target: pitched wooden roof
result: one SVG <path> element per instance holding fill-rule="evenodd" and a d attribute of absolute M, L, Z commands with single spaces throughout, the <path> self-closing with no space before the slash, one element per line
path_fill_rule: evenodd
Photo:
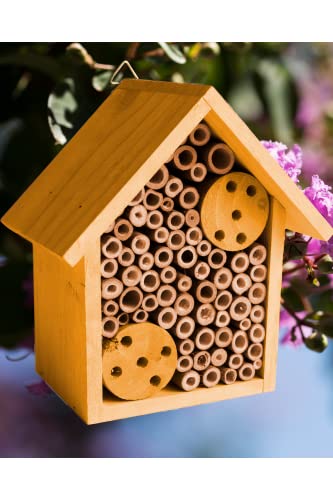
<path fill-rule="evenodd" d="M 76 264 L 82 257 L 89 242 L 99 237 L 110 221 L 110 216 L 118 216 L 129 202 L 199 122 L 205 118 L 213 129 L 232 147 L 240 161 L 252 171 L 271 194 L 277 198 L 287 211 L 287 228 L 321 239 L 329 239 L 333 233 L 331 227 L 265 149 L 244 123 L 212 86 L 136 80 L 124 80 L 2 218 L 4 224 L 31 242 L 40 244 L 63 258 L 72 265 Z"/>

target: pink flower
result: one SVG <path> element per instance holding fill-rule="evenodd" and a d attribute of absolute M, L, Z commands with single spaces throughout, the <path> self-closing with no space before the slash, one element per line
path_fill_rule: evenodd
<path fill-rule="evenodd" d="M 261 141 L 261 142 L 271 155 L 280 165 L 294 182 L 296 183 L 300 182 L 298 178 L 301 173 L 302 169 L 302 151 L 299 145 L 295 144 L 292 148 L 288 150 L 288 147 L 282 143 L 268 140 L 270 141 Z"/>
<path fill-rule="evenodd" d="M 317 175 L 313 175 L 311 185 L 304 190 L 304 193 L 307 197 L 312 203 L 331 225 L 333 225 L 333 199 L 332 188 L 324 183 L 324 181 Z"/>

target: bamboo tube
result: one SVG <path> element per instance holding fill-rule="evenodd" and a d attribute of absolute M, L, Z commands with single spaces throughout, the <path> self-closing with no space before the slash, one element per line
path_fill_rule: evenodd
<path fill-rule="evenodd" d="M 248 346 L 248 340 L 247 336 L 245 332 L 241 330 L 237 330 L 233 335 L 231 346 L 232 351 L 237 354 L 241 354 L 241 353 L 245 352 Z"/>
<path fill-rule="evenodd" d="M 129 314 L 127 312 L 123 312 L 119 314 L 117 318 L 119 322 L 119 326 L 123 326 L 129 323 Z"/>
<path fill-rule="evenodd" d="M 249 338 L 251 342 L 256 343 L 258 343 L 263 342 L 263 341 L 265 337 L 265 329 L 263 325 L 259 324 L 253 324 L 248 333 Z"/>
<path fill-rule="evenodd" d="M 234 353 L 233 355 L 232 353 L 228 359 L 228 364 L 229 368 L 231 368 L 237 370 L 241 367 L 244 362 L 244 358 L 242 354 L 238 354 Z"/>
<path fill-rule="evenodd" d="M 121 218 L 116 221 L 114 228 L 114 233 L 115 237 L 122 241 L 126 241 L 127 240 L 132 236 L 133 232 L 133 226 L 127 219 Z"/>
<path fill-rule="evenodd" d="M 197 210 L 193 209 L 190 209 L 185 212 L 185 222 L 188 227 L 192 227 L 197 226 L 200 222 L 200 214 Z"/>
<path fill-rule="evenodd" d="M 227 385 L 233 384 L 236 380 L 237 378 L 237 374 L 236 370 L 229 368 L 223 368 L 220 370 L 221 374 L 221 382 Z"/>
<path fill-rule="evenodd" d="M 193 354 L 193 366 L 194 370 L 201 371 L 205 370 L 210 364 L 210 354 L 206 351 L 199 351 Z"/>
<path fill-rule="evenodd" d="M 242 296 L 235 299 L 234 299 L 230 307 L 230 308 L 229 312 L 232 319 L 236 321 L 240 321 L 245 318 L 249 316 L 251 309 L 251 304 L 248 298 Z"/>
<path fill-rule="evenodd" d="M 217 311 L 215 322 L 215 325 L 218 327 L 224 327 L 229 325 L 230 321 L 230 316 L 228 312 L 226 311 Z"/>
<path fill-rule="evenodd" d="M 190 337 L 194 331 L 195 327 L 195 322 L 192 317 L 187 316 L 183 316 L 178 319 L 176 324 L 171 328 L 170 332 L 175 336 L 180 339 L 185 339 Z"/>
<path fill-rule="evenodd" d="M 159 305 L 163 307 L 167 307 L 172 305 L 175 302 L 177 295 L 175 288 L 170 285 L 163 285 L 158 288 L 157 293 L 158 294 L 156 294 Z"/>
<path fill-rule="evenodd" d="M 169 237 L 169 232 L 167 228 L 163 227 L 158 228 L 151 231 L 147 231 L 147 234 L 151 240 L 152 240 L 159 244 L 166 243 Z"/>
<path fill-rule="evenodd" d="M 104 232 L 104 234 L 109 233 L 111 233 L 113 230 L 114 229 L 115 221 L 113 221 L 106 229 Z"/>
<path fill-rule="evenodd" d="M 137 232 L 134 232 L 131 238 L 131 248 L 136 255 L 142 255 L 148 252 L 150 245 L 150 241 L 148 237 L 145 234 Z"/>
<path fill-rule="evenodd" d="M 230 262 L 230 266 L 232 270 L 236 273 L 243 273 L 248 269 L 249 265 L 249 259 L 248 255 L 244 252 L 238 252 L 231 258 Z"/>
<path fill-rule="evenodd" d="M 132 265 L 130 266 L 122 269 L 120 274 L 122 282 L 123 282 L 125 286 L 131 286 L 129 287 L 135 286 L 139 284 L 142 277 L 142 273 L 141 269 L 137 266 L 136 265 Z"/>
<path fill-rule="evenodd" d="M 204 161 L 207 166 L 208 170 L 214 173 L 219 175 L 228 173 L 232 168 L 234 164 L 235 160 L 234 154 L 230 148 L 226 144 L 222 143 L 215 143 L 207 145 L 203 148 L 201 153 Z"/>
<path fill-rule="evenodd" d="M 144 196 L 143 203 L 145 207 L 148 211 L 155 210 L 157 210 L 161 205 L 163 200 L 163 196 L 162 193 L 152 189 L 147 189 Z"/>
<path fill-rule="evenodd" d="M 177 287 L 180 292 L 186 292 L 190 290 L 192 286 L 192 281 L 191 277 L 181 273 L 177 272 Z"/>
<path fill-rule="evenodd" d="M 253 282 L 262 282 L 266 279 L 267 273 L 267 268 L 265 265 L 261 264 L 259 265 L 253 266 L 250 271 L 250 276 Z"/>
<path fill-rule="evenodd" d="M 156 266 L 156 267 L 161 268 L 161 269 L 169 266 L 173 260 L 174 255 L 172 250 L 166 246 L 161 246 L 155 251 L 154 258 L 154 262 Z"/>
<path fill-rule="evenodd" d="M 112 316 L 108 316 L 102 319 L 102 333 L 103 337 L 109 338 L 113 338 L 117 333 L 119 329 L 119 322 L 117 318 Z"/>
<path fill-rule="evenodd" d="M 265 317 L 265 310 L 263 306 L 261 305 L 254 305 L 252 308 L 250 315 L 250 318 L 253 323 L 262 323 Z"/>
<path fill-rule="evenodd" d="M 149 316 L 147 311 L 142 309 L 138 309 L 138 310 L 134 312 L 132 316 L 132 320 L 136 323 L 142 323 L 148 321 L 148 316 Z"/>
<path fill-rule="evenodd" d="M 250 247 L 249 256 L 250 263 L 255 266 L 258 265 L 263 264 L 266 259 L 267 255 L 267 251 L 264 245 L 259 244 L 255 244 Z"/>
<path fill-rule="evenodd" d="M 122 249 L 122 242 L 117 238 L 113 236 L 105 235 L 103 235 L 101 239 L 101 250 L 103 255 L 107 258 L 117 258 L 119 255 Z"/>
<path fill-rule="evenodd" d="M 150 293 L 156 291 L 160 285 L 160 279 L 158 273 L 154 270 L 152 269 L 148 271 L 145 271 L 142 275 L 140 282 L 140 287 L 141 287 L 143 291 Z"/>
<path fill-rule="evenodd" d="M 135 255 L 132 249 L 128 247 L 123 247 L 118 258 L 118 262 L 120 266 L 125 267 L 131 266 L 134 262 L 135 258 Z"/>
<path fill-rule="evenodd" d="M 218 293 L 214 303 L 216 309 L 220 311 L 223 311 L 229 308 L 233 298 L 231 293 L 227 290 L 222 290 L 222 291 Z"/>
<path fill-rule="evenodd" d="M 224 365 L 227 360 L 227 352 L 225 349 L 221 348 L 213 348 L 210 352 L 211 360 L 211 364 L 214 366 L 219 367 L 223 365 Z"/>
<path fill-rule="evenodd" d="M 194 300 L 193 296 L 188 293 L 182 293 L 178 295 L 174 304 L 174 308 L 178 316 L 188 316 L 192 311 L 194 307 Z"/>
<path fill-rule="evenodd" d="M 213 366 L 209 366 L 203 373 L 201 377 L 201 382 L 205 387 L 210 388 L 218 384 L 220 381 L 221 376 L 220 371 L 217 367 Z"/>
<path fill-rule="evenodd" d="M 251 287 L 248 292 L 248 297 L 251 303 L 255 305 L 262 303 L 265 300 L 266 296 L 266 286 L 262 283 L 254 283 Z"/>
<path fill-rule="evenodd" d="M 197 262 L 195 266 L 189 269 L 188 272 L 190 274 L 195 278 L 200 281 L 207 279 L 210 273 L 210 269 L 208 264 L 206 262 L 200 261 L 198 262 Z"/>
<path fill-rule="evenodd" d="M 178 211 L 173 211 L 167 216 L 166 220 L 166 224 L 170 230 L 177 230 L 181 229 L 184 224 L 185 220 L 185 218 L 184 214 Z"/>
<path fill-rule="evenodd" d="M 151 270 L 154 264 L 154 256 L 149 252 L 148 252 L 144 254 L 139 256 L 138 260 L 138 264 L 139 268 L 143 271 L 146 271 Z"/>
<path fill-rule="evenodd" d="M 111 278 L 115 276 L 117 272 L 118 268 L 118 263 L 116 259 L 112 258 L 110 259 L 102 259 L 101 266 L 101 276 L 105 278 Z"/>
<path fill-rule="evenodd" d="M 178 202 L 181 207 L 186 210 L 192 209 L 198 204 L 200 197 L 198 190 L 194 187 L 190 186 L 187 186 L 179 193 Z"/>
<path fill-rule="evenodd" d="M 128 217 L 131 224 L 135 227 L 143 227 L 147 220 L 147 209 L 141 204 L 139 204 L 132 207 L 127 207 L 124 213 Z"/>
<path fill-rule="evenodd" d="M 139 191 L 139 192 L 128 205 L 130 206 L 134 206 L 140 204 L 143 200 L 145 194 L 145 190 L 143 187 L 143 189 Z"/>
<path fill-rule="evenodd" d="M 185 235 L 184 231 L 178 230 L 171 230 L 169 234 L 167 240 L 167 246 L 171 249 L 176 251 L 177 250 L 181 249 L 185 244 Z"/>
<path fill-rule="evenodd" d="M 171 175 L 164 189 L 165 195 L 170 198 L 174 198 L 181 192 L 183 188 L 183 184 L 182 180 L 178 177 L 172 176 Z"/>
<path fill-rule="evenodd" d="M 189 170 L 197 161 L 197 153 L 195 149 L 191 146 L 187 145 L 182 146 L 178 147 L 173 156 L 173 162 L 174 166 L 180 170 Z"/>
<path fill-rule="evenodd" d="M 188 140 L 195 146 L 202 146 L 206 145 L 209 141 L 211 137 L 211 133 L 209 127 L 204 123 L 199 123 L 195 128 L 190 134 Z"/>
<path fill-rule="evenodd" d="M 167 212 L 171 212 L 174 208 L 174 201 L 169 197 L 164 197 L 160 208 L 161 208 L 162 211 Z"/>
<path fill-rule="evenodd" d="M 162 283 L 168 284 L 172 283 L 176 280 L 177 274 L 176 270 L 175 268 L 171 266 L 166 266 L 168 267 L 163 268 L 160 273 L 160 279 Z"/>
<path fill-rule="evenodd" d="M 243 273 L 239 273 L 234 276 L 231 286 L 233 291 L 238 295 L 241 295 L 248 291 L 252 285 L 252 283 L 251 279 L 248 274 Z"/>
<path fill-rule="evenodd" d="M 175 256 L 174 259 L 177 265 L 182 269 L 188 269 L 192 267 L 196 264 L 198 256 L 194 247 L 189 245 L 185 246 L 178 251 Z"/>
<path fill-rule="evenodd" d="M 212 247 L 211 243 L 207 240 L 201 240 L 196 247 L 198 255 L 202 257 L 205 257 L 209 255 L 211 251 Z"/>
<path fill-rule="evenodd" d="M 255 370 L 259 370 L 261 369 L 263 364 L 261 359 L 258 359 L 253 362 L 253 366 Z"/>
<path fill-rule="evenodd" d="M 223 348 L 227 347 L 231 344 L 233 336 L 232 330 L 228 327 L 221 327 L 216 331 L 215 336 L 215 343 L 218 347 Z"/>
<path fill-rule="evenodd" d="M 210 273 L 210 280 L 214 282 L 214 284 L 218 290 L 223 290 L 227 289 L 230 285 L 232 281 L 233 277 L 232 273 L 229 268 L 221 267 L 223 268 L 212 270 Z"/>
<path fill-rule="evenodd" d="M 193 368 L 193 360 L 191 356 L 189 355 L 182 355 L 184 356 L 179 356 L 177 360 L 177 371 L 181 373 L 187 372 Z"/>
<path fill-rule="evenodd" d="M 202 230 L 198 227 L 190 227 L 186 232 L 186 242 L 188 245 L 192 245 L 195 246 L 202 240 L 203 235 Z"/>
<path fill-rule="evenodd" d="M 150 212 L 149 210 L 147 217 L 146 224 L 148 228 L 154 230 L 161 227 L 163 225 L 163 221 L 164 221 L 162 212 L 159 210 L 151 210 Z"/>
<path fill-rule="evenodd" d="M 159 306 L 156 310 L 151 313 L 152 317 L 157 323 L 158 325 L 167 330 L 173 327 L 177 320 L 177 315 L 175 311 L 172 307 L 167 307 L 163 308 Z"/>
<path fill-rule="evenodd" d="M 143 294 L 141 290 L 137 287 L 129 286 L 121 293 L 119 301 L 119 305 L 121 310 L 127 313 L 131 313 L 135 311 L 140 308 L 143 298 Z"/>
<path fill-rule="evenodd" d="M 103 300 L 102 303 L 102 310 L 104 315 L 107 316 L 114 316 L 118 313 L 119 309 L 119 307 L 118 303 L 113 300 Z"/>
<path fill-rule="evenodd" d="M 196 163 L 195 165 L 188 170 L 181 173 L 182 177 L 192 182 L 197 182 L 195 183 L 203 182 L 206 177 L 207 173 L 207 169 L 205 165 L 202 163 Z"/>
<path fill-rule="evenodd" d="M 213 303 L 216 298 L 217 294 L 217 290 L 214 284 L 208 280 L 204 280 L 199 283 L 198 284 L 195 291 L 196 296 L 199 301 L 199 302 L 207 304 L 208 303 Z"/>
<path fill-rule="evenodd" d="M 122 282 L 118 279 L 114 277 L 113 278 L 105 279 L 102 280 L 102 291 L 101 293 L 103 298 L 107 300 L 110 299 L 114 299 L 120 296 L 123 290 L 124 286 Z"/>
<path fill-rule="evenodd" d="M 237 331 L 239 329 L 245 331 L 249 330 L 251 328 L 252 324 L 251 320 L 248 318 L 244 318 L 244 319 L 238 322 L 237 321 L 233 321 L 232 324 L 236 327 Z"/>
<path fill-rule="evenodd" d="M 197 329 L 194 335 L 195 339 L 195 345 L 198 350 L 209 350 L 213 345 L 215 341 L 215 336 L 214 331 L 210 328 L 206 327 L 202 327 L 198 329 Z"/>
<path fill-rule="evenodd" d="M 147 187 L 152 189 L 154 190 L 158 190 L 163 188 L 167 182 L 169 178 L 169 173 L 168 168 L 164 165 L 161 166 L 161 167 L 154 175 L 147 184 Z"/>
<path fill-rule="evenodd" d="M 188 338 L 183 340 L 179 339 L 176 339 L 175 342 L 177 347 L 177 351 L 182 355 L 189 355 L 194 351 L 195 345 L 192 339 Z"/>
<path fill-rule="evenodd" d="M 195 307 L 194 310 L 193 314 L 198 324 L 202 326 L 207 326 L 213 323 L 215 319 L 216 315 L 216 311 L 212 304 L 207 303 L 209 304 L 199 304 L 201 305 Z"/>
<path fill-rule="evenodd" d="M 158 304 L 157 297 L 153 294 L 149 293 L 151 294 L 148 294 L 144 295 L 141 306 L 143 310 L 147 311 L 148 313 L 158 308 Z"/>
<path fill-rule="evenodd" d="M 253 343 L 251 344 L 250 344 L 245 354 L 248 359 L 252 361 L 262 358 L 263 354 L 263 345 L 260 343 Z"/>
<path fill-rule="evenodd" d="M 209 253 L 208 258 L 208 262 L 209 266 L 213 269 L 218 269 L 223 267 L 226 262 L 227 256 L 226 257 L 226 252 L 220 249 L 216 248 L 215 248 Z"/>
<path fill-rule="evenodd" d="M 251 380 L 255 375 L 255 371 L 254 366 L 250 363 L 244 363 L 240 368 L 238 371 L 238 376 L 241 380 L 246 381 Z"/>
<path fill-rule="evenodd" d="M 173 383 L 185 391 L 190 391 L 195 389 L 199 386 L 200 382 L 200 376 L 196 371 L 192 370 L 191 370 L 184 373 L 176 372 L 172 379 Z"/>

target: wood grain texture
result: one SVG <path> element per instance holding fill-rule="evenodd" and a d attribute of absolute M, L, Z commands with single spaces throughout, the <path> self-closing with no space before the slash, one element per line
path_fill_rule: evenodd
<path fill-rule="evenodd" d="M 247 126 L 215 89 L 211 87 L 204 99 L 212 108 L 205 119 L 214 132 L 226 142 L 234 152 L 238 160 L 259 180 L 269 193 L 277 199 L 286 210 L 286 228 L 323 240 L 328 240 L 333 234 L 333 229 L 330 225 L 277 163 Z"/>
<path fill-rule="evenodd" d="M 270 214 L 268 224 L 263 237 L 263 243 L 268 247 L 267 262 L 268 273 L 267 276 L 267 294 L 265 303 L 266 315 L 265 325 L 266 333 L 264 344 L 264 351 L 263 366 L 261 370 L 261 374 L 264 379 L 264 392 L 275 390 L 278 350 L 278 344 L 280 320 L 282 274 L 284 243 L 285 225 L 286 214 L 285 210 L 279 202 L 275 199 L 271 198 Z"/>

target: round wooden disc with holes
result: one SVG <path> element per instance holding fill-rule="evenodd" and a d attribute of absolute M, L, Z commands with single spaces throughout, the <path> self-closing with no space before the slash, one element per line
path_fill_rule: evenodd
<path fill-rule="evenodd" d="M 177 351 L 176 346 L 170 334 L 162 328 L 149 322 L 137 324 L 130 324 L 122 327 L 114 338 L 104 341 L 103 352 L 103 383 L 108 390 L 121 399 L 130 400 L 144 399 L 155 394 L 167 385 L 175 372 L 177 363 Z"/>
<path fill-rule="evenodd" d="M 263 231 L 267 222 L 269 211 L 269 201 L 267 193 L 263 187 L 255 177 L 246 173 L 238 172 L 233 172 L 219 178 L 208 190 L 203 199 L 201 209 L 201 220 L 203 230 L 206 236 L 213 244 L 222 249 L 228 251 L 237 251 L 243 249 L 254 243 Z"/>

